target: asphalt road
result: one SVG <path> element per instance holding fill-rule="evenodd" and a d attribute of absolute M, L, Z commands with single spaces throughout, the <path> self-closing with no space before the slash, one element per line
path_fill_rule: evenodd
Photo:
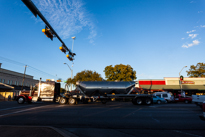
<path fill-rule="evenodd" d="M 103 136 L 111 137 L 115 136 L 122 137 L 126 136 L 131 137 L 137 136 L 142 137 L 157 137 L 162 136 L 171 137 L 175 136 L 180 137 L 201 137 L 205 136 L 205 121 L 202 121 L 199 117 L 199 115 L 202 115 L 202 109 L 194 104 L 175 103 L 167 104 L 155 104 L 150 106 L 142 105 L 134 105 L 130 102 L 109 102 L 105 105 L 100 103 L 96 103 L 72 105 L 61 105 L 53 103 L 40 103 L 26 104 L 20 105 L 15 102 L 0 102 L 0 125 L 25 126 L 51 126 L 60 130 L 65 133 L 72 133 L 77 136 L 88 137 L 105 137 Z"/>

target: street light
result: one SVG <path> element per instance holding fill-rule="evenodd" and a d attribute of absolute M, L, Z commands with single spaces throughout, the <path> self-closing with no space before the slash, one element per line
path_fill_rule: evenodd
<path fill-rule="evenodd" d="M 71 81 L 73 78 L 73 71 L 67 63 L 63 63 L 66 64 L 68 66 L 71 71 Z M 72 90 L 72 84 L 71 86 L 71 92 Z"/>
<path fill-rule="evenodd" d="M 70 38 L 74 39 L 73 40 L 72 45 L 72 52 L 73 54 L 73 49 L 74 41 L 76 37 L 75 36 Z"/>
<path fill-rule="evenodd" d="M 180 79 L 180 82 L 181 94 L 182 96 L 182 81 Z M 188 67 L 186 66 L 185 65 L 179 73 L 179 78 L 180 78 L 180 74 L 184 68 Z"/>

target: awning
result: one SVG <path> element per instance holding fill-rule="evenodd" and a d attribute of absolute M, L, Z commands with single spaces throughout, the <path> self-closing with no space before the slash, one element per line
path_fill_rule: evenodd
<path fill-rule="evenodd" d="M 11 90 L 15 88 L 11 86 L 0 82 L 0 91 L 1 89 L 6 90 Z"/>

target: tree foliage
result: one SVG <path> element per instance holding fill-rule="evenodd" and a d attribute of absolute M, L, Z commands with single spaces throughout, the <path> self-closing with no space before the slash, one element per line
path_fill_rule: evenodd
<path fill-rule="evenodd" d="M 115 65 L 114 68 L 112 65 L 105 67 L 104 72 L 105 72 L 105 76 L 108 82 L 109 81 L 132 81 L 136 79 L 137 78 L 136 75 L 136 71 L 134 71 L 132 67 L 130 65 L 126 65 L 120 64 L 119 65 Z"/>
<path fill-rule="evenodd" d="M 187 76 L 192 77 L 205 77 L 205 63 L 197 63 L 197 65 L 196 66 L 192 65 L 191 65 L 189 70 L 187 71 L 185 72 L 187 72 Z"/>
<path fill-rule="evenodd" d="M 79 81 L 102 81 L 103 79 L 101 76 L 101 75 L 94 71 L 94 72 L 90 70 L 86 70 L 82 71 L 76 74 L 76 75 L 73 79 L 69 78 L 67 80 L 67 84 L 70 86 L 72 84 L 76 85 L 76 82 Z"/>

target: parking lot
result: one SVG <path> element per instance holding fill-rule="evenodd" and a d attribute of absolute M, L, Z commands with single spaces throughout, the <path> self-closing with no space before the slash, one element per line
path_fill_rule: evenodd
<path fill-rule="evenodd" d="M 91 136 L 137 136 L 170 136 L 195 136 L 199 137 L 205 136 L 205 121 L 202 121 L 199 117 L 202 113 L 202 109 L 194 104 L 175 103 L 163 104 L 156 104 L 148 106 L 146 105 L 134 105 L 130 102 L 109 102 L 106 104 L 101 104 L 100 102 L 94 103 L 73 105 L 60 105 L 57 103 L 38 103 L 18 105 L 15 101 L 10 102 L 4 101 L 0 103 L 0 125 L 3 126 L 7 125 L 12 126 L 25 126 L 30 127 L 35 126 L 49 126 L 53 127 L 66 134 L 70 133 L 73 135 L 86 137 Z"/>

